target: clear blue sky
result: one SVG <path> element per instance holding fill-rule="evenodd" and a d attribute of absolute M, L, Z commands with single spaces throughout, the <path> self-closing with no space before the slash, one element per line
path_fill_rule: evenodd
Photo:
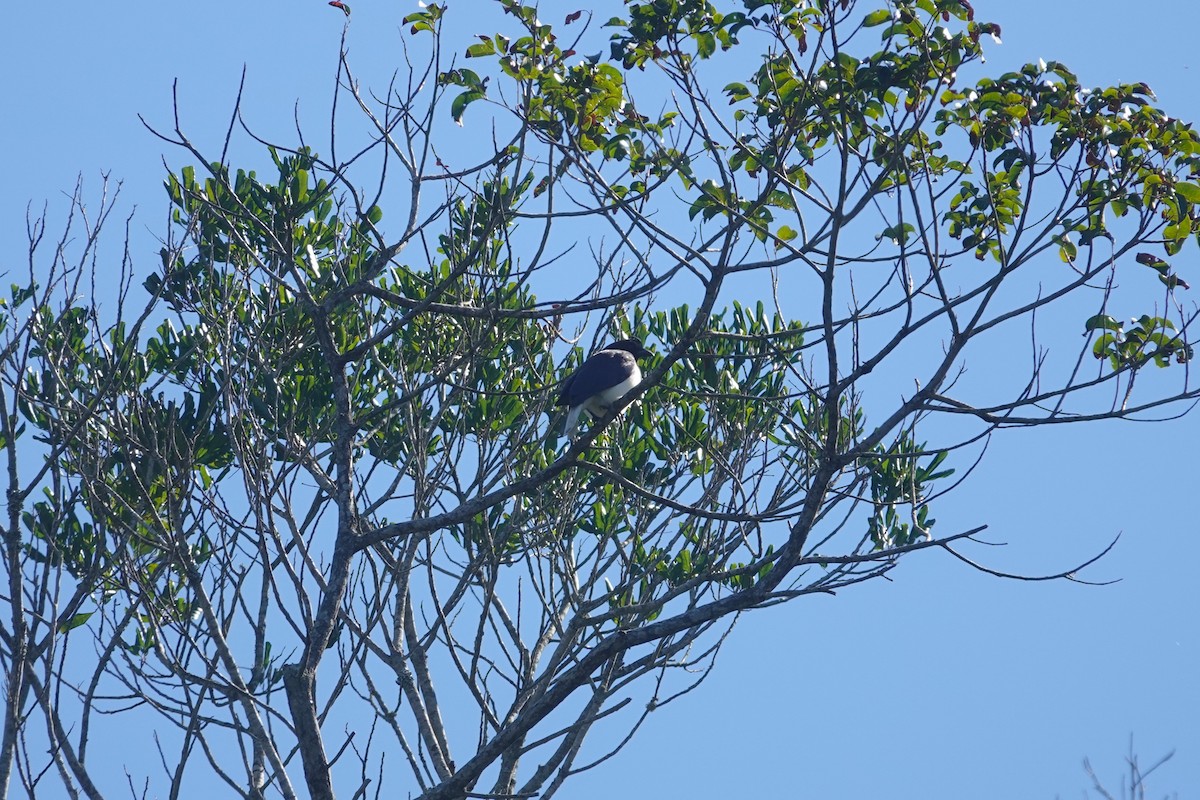
<path fill-rule="evenodd" d="M 1003 552 L 973 552 L 999 566 L 1035 573 L 1058 571 L 1090 555 L 1120 532 L 1121 542 L 1087 577 L 1121 582 L 1106 587 L 1008 582 L 983 576 L 940 554 L 912 556 L 891 574 L 893 579 L 748 615 L 739 623 L 714 675 L 698 692 L 653 714 L 631 747 L 615 761 L 578 779 L 566 796 L 587 800 L 612 797 L 719 798 L 741 796 L 838 798 L 1079 798 L 1088 784 L 1080 762 L 1087 755 L 1111 786 L 1118 786 L 1130 734 L 1145 764 L 1175 748 L 1177 755 L 1151 784 L 1153 796 L 1200 797 L 1200 594 L 1193 560 L 1198 534 L 1194 455 L 1200 442 L 1200 414 L 1162 425 L 1119 424 L 1008 433 L 997 438 L 976 475 L 936 509 L 944 532 L 988 522 L 990 539 L 1009 543 Z M 124 182 L 124 211 L 135 208 L 135 260 L 148 272 L 157 256 L 151 237 L 165 226 L 162 158 L 181 159 L 141 127 L 137 114 L 164 128 L 171 125 L 171 83 L 178 77 L 185 127 L 210 148 L 220 141 L 244 63 L 248 72 L 246 118 L 270 137 L 287 138 L 296 105 L 308 123 L 323 119 L 333 80 L 342 16 L 320 0 L 267 0 L 244 3 L 27 3 L 7 9 L 0 58 L 4 84 L 0 151 L 7 156 L 5 190 L 0 197 L 0 269 L 21 268 L 24 257 L 23 216 L 27 201 L 59 211 L 78 174 L 95 190 L 103 171 Z M 999 71 L 1040 58 L 1063 61 L 1088 85 L 1147 81 L 1169 114 L 1200 122 L 1199 5 L 1164 2 L 974 0 L 978 15 L 1002 24 L 1004 46 L 991 48 L 987 67 Z M 399 58 L 399 19 L 417 3 L 355 0 L 350 36 L 351 59 L 364 83 L 382 87 Z M 1145 467 L 1178 479 L 1166 492 L 1134 477 Z M 1179 272 L 1200 292 L 1200 273 L 1192 250 Z M 557 17 L 577 4 L 548 2 Z"/>

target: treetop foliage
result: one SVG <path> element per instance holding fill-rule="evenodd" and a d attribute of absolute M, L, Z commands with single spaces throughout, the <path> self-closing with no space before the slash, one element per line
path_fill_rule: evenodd
<path fill-rule="evenodd" d="M 9 700 L 0 766 L 0 795 L 16 775 L 30 793 L 52 779 L 91 797 L 124 789 L 124 777 L 86 754 L 91 731 L 131 717 L 154 729 L 167 768 L 146 778 L 173 797 L 198 780 L 218 781 L 244 798 L 356 796 L 381 782 L 422 798 L 554 796 L 569 776 L 609 759 L 648 713 L 704 678 L 739 613 L 882 577 L 905 555 L 939 547 L 990 573 L 963 552 L 984 522 L 934 524 L 933 502 L 967 473 L 986 439 L 1005 428 L 1135 417 L 1199 396 L 1189 378 L 1195 310 L 1175 263 L 1200 234 L 1200 141 L 1191 125 L 1165 114 L 1142 82 L 1092 90 L 1056 60 L 989 76 L 984 51 L 1002 31 L 963 0 L 917 0 L 876 8 L 848 0 L 613 2 L 546 21 L 537 5 L 501 0 L 460 8 L 434 2 L 404 16 L 399 71 L 385 90 L 367 91 L 342 54 L 336 102 L 356 109 L 356 126 L 332 111 L 330 141 L 263 142 L 263 166 L 238 166 L 176 129 L 156 133 L 192 161 L 165 181 L 172 222 L 152 270 L 121 269 L 117 318 L 103 314 L 87 291 L 95 245 L 111 205 L 87 229 L 77 261 L 60 248 L 13 288 L 3 308 L 3 442 L 9 480 L 4 547 L 11 612 L 0 629 Z M 652 344 L 657 356 L 621 409 L 567 442 L 553 408 L 557 385 L 603 341 L 631 336 Z M 43 253 L 44 220 L 31 227 L 31 252 Z M 966 373 L 979 359 L 990 366 L 986 386 Z"/>

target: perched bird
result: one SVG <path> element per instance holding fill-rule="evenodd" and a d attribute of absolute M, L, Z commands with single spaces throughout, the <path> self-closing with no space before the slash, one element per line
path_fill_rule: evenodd
<path fill-rule="evenodd" d="M 636 359 L 654 355 L 636 337 L 612 343 L 588 357 L 575 373 L 566 378 L 555 406 L 568 406 L 568 412 L 565 424 L 565 435 L 571 437 L 579 425 L 581 414 L 586 411 L 593 418 L 601 417 L 608 412 L 613 404 L 641 382 L 642 375 Z"/>

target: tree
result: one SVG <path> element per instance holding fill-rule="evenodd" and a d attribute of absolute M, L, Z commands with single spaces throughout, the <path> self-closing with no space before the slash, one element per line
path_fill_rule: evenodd
<path fill-rule="evenodd" d="M 1127 775 L 1122 777 L 1120 793 L 1121 800 L 1145 800 L 1147 793 L 1147 778 L 1167 762 L 1174 756 L 1174 751 L 1169 752 L 1145 769 L 1140 766 L 1137 755 L 1134 751 L 1131 737 L 1128 755 L 1125 760 L 1125 766 L 1128 771 Z M 1089 759 L 1085 758 L 1083 763 L 1084 769 L 1099 797 L 1109 800 L 1116 800 L 1116 796 L 1107 790 L 1093 768 Z M 1177 798 L 1177 794 L 1166 796 Z M 1089 796 L 1085 791 L 1085 797 Z"/>
<path fill-rule="evenodd" d="M 1172 265 L 1200 218 L 1195 132 L 1158 110 L 1142 83 L 1088 91 L 1057 61 L 991 77 L 981 67 L 984 43 L 1001 32 L 961 0 L 921 0 L 875 11 L 851 2 L 632 2 L 608 22 L 581 11 L 549 24 L 516 0 L 497 0 L 461 39 L 446 8 L 435 3 L 405 17 L 404 68 L 382 98 L 363 91 L 343 58 L 336 107 L 356 106 L 365 125 L 350 130 L 335 110 L 326 147 L 264 142 L 270 177 L 204 151 L 179 125 L 161 135 L 195 162 L 167 178 L 173 220 L 155 269 L 136 289 L 123 269 L 119 311 L 108 316 L 89 293 L 91 251 L 111 206 L 89 221 L 79 257 L 68 262 L 69 236 L 45 260 L 44 220 L 31 224 L 29 272 L 6 303 L 3 399 L 9 503 L 4 542 L 9 610 L 0 632 L 8 695 L 0 761 L 0 793 L 17 777 L 31 795 L 49 781 L 91 798 L 114 792 L 122 779 L 88 756 L 89 744 L 114 717 L 155 726 L 163 772 L 135 779 L 170 797 L 207 775 L 244 797 L 356 796 L 381 787 L 433 798 L 553 796 L 568 778 L 621 750 L 650 711 L 683 695 L 709 671 L 739 613 L 882 577 L 905 555 L 937 547 L 995 575 L 959 549 L 984 528 L 942 532 L 930 507 L 970 466 L 986 437 L 1008 428 L 1145 416 L 1191 399 L 1188 286 Z M 601 341 L 628 335 L 650 342 L 659 355 L 619 410 L 568 442 L 552 409 L 558 383 Z M 637 711 L 627 695 L 641 686 L 649 700 Z"/>

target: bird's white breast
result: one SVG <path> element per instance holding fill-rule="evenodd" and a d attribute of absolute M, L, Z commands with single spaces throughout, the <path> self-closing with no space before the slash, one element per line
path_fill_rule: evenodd
<path fill-rule="evenodd" d="M 610 405 L 622 397 L 641 382 L 642 377 L 640 369 L 636 363 L 632 363 L 632 373 L 623 381 L 611 387 L 600 392 L 598 396 L 605 405 Z"/>

